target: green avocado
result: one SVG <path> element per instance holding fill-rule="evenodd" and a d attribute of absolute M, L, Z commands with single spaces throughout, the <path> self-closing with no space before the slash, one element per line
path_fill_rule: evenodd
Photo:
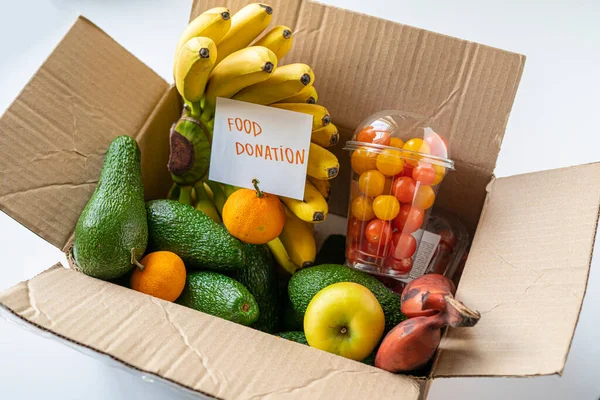
<path fill-rule="evenodd" d="M 296 313 L 295 318 L 298 324 L 303 321 L 305 311 L 313 297 L 322 289 L 332 284 L 340 282 L 352 282 L 360 284 L 368 288 L 375 296 L 378 300 L 384 312 L 385 318 L 385 332 L 387 332 L 406 318 L 400 311 L 400 296 L 391 291 L 378 280 L 372 276 L 361 271 L 355 270 L 343 265 L 335 264 L 324 264 L 322 265 L 305 268 L 298 271 L 291 278 L 288 285 L 288 293 L 292 308 Z"/>
<path fill-rule="evenodd" d="M 146 203 L 149 237 L 148 247 L 152 251 L 170 251 L 180 256 L 188 269 L 210 269 L 218 272 L 231 271 L 245 267 L 245 253 L 244 244 L 233 237 L 220 225 L 203 213 L 191 206 L 172 200 L 153 200 Z"/>
<path fill-rule="evenodd" d="M 76 226 L 72 252 L 75 262 L 80 270 L 87 275 L 106 280 L 118 278 L 124 275 L 132 269 L 132 253 L 138 261 L 146 251 L 148 232 L 144 202 L 144 192 L 140 162 L 140 152 L 135 139 L 128 136 L 119 136 L 112 141 L 106 153 L 102 170 L 96 189 L 83 210 Z"/>
<path fill-rule="evenodd" d="M 287 332 L 281 332 L 276 334 L 276 336 L 292 341 L 296 342 L 301 344 L 308 345 L 308 343 L 305 335 L 303 331 L 289 331 Z"/>
<path fill-rule="evenodd" d="M 197 271 L 188 273 L 184 290 L 176 302 L 180 304 L 211 315 L 244 325 L 248 326 L 256 322 L 259 316 L 259 307 L 251 293 L 240 283 L 229 277 L 216 272 L 204 271 Z"/>
<path fill-rule="evenodd" d="M 259 307 L 260 313 L 258 320 L 251 327 L 265 332 L 272 333 L 278 329 L 279 325 L 279 315 L 278 282 L 272 257 L 268 249 L 265 245 L 255 245 L 245 244 L 246 262 L 246 267 L 234 272 L 232 272 L 230 276 L 244 285 L 254 297 Z"/>

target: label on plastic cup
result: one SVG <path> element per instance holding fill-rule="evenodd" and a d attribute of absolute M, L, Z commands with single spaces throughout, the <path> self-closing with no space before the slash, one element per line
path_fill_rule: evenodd
<path fill-rule="evenodd" d="M 441 236 L 427 231 L 424 232 L 421 230 L 416 232 L 417 240 L 419 235 L 422 235 L 420 243 L 414 260 L 413 267 L 408 275 L 410 280 L 418 278 L 424 274 L 431 261 L 440 242 Z"/>

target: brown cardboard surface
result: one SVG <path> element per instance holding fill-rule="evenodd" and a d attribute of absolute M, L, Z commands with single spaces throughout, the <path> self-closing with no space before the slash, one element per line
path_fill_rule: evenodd
<path fill-rule="evenodd" d="M 57 247 L 62 248 L 68 240 L 80 213 L 95 187 L 103 161 L 103 155 L 111 139 L 122 134 L 136 136 L 168 86 L 166 82 L 88 20 L 80 17 L 9 108 L 0 119 L 0 209 Z"/>
<path fill-rule="evenodd" d="M 20 283 L 0 295 L 0 303 L 19 317 L 41 328 L 102 353 L 108 354 L 119 361 L 142 371 L 157 375 L 191 389 L 222 399 L 322 399 L 329 398 L 411 400 L 419 397 L 419 384 L 404 376 L 391 374 L 387 372 L 210 316 L 182 306 L 154 298 L 113 284 L 94 279 L 57 265 L 28 281 Z"/>
<path fill-rule="evenodd" d="M 438 131 L 449 140 L 457 171 L 447 176 L 451 183 L 445 182 L 436 205 L 458 214 L 470 226 L 476 225 L 486 195 L 485 187 L 491 178 L 525 60 L 524 56 L 405 25 L 309 1 L 299 0 L 276 0 L 267 2 L 274 8 L 272 23 L 289 25 L 294 31 L 294 43 L 283 63 L 302 62 L 309 64 L 315 72 L 315 86 L 319 94 L 319 103 L 327 107 L 336 126 L 345 128 L 340 147 L 360 122 L 372 113 L 387 109 L 398 109 L 430 117 Z M 225 4 L 233 13 L 252 0 L 194 0 L 191 18 L 208 8 Z M 332 192 L 330 203 L 334 212 L 346 215 L 348 187 L 340 184 Z M 342 170 L 349 170 L 348 154 L 337 150 Z"/>
<path fill-rule="evenodd" d="M 490 186 L 490 191 L 457 293 L 458 298 L 482 313 L 481 321 L 472 329 L 449 329 L 441 344 L 433 376 L 530 375 L 561 373 L 564 366 L 585 292 L 600 208 L 600 163 L 497 179 Z"/>

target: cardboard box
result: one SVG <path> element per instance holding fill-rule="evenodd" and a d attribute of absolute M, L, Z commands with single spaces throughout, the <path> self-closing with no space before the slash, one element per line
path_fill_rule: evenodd
<path fill-rule="evenodd" d="M 450 141 L 457 170 L 446 178 L 436 205 L 458 214 L 477 233 L 456 296 L 483 314 L 475 329 L 450 329 L 444 336 L 429 377 L 419 378 L 396 375 L 304 346 L 89 277 L 58 265 L 0 294 L 2 312 L 77 345 L 111 357 L 129 367 L 218 399 L 288 398 L 415 399 L 426 390 L 425 378 L 464 376 L 527 376 L 560 373 L 564 366 L 585 291 L 600 207 L 600 163 L 498 179 L 492 177 L 495 163 L 524 64 L 524 56 L 303 0 L 272 1 L 275 12 L 273 22 L 291 26 L 296 33 L 293 49 L 284 62 L 304 61 L 314 68 L 321 103 L 327 106 L 346 140 L 360 120 L 378 110 L 394 108 L 430 116 Z M 105 150 L 113 137 L 126 133 L 138 139 L 148 200 L 164 196 L 171 182 L 166 168 L 169 126 L 178 118 L 182 106 L 174 89 L 89 21 L 80 17 L 0 120 L 0 209 L 58 248 L 69 250 L 75 224 L 97 181 Z M 344 169 L 334 185 L 331 207 L 338 215 L 347 213 L 348 156 L 337 146 Z M 207 8 L 225 3 L 235 12 L 247 1 L 194 1 L 192 17 Z"/>

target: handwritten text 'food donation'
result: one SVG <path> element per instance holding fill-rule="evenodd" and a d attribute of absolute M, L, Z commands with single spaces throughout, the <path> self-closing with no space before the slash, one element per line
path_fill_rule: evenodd
<path fill-rule="evenodd" d="M 260 187 L 264 192 L 297 199 L 303 199 L 312 130 L 312 117 L 306 114 L 218 97 L 217 102 L 210 166 L 210 180 L 251 189 L 254 178 L 260 181 Z"/>

